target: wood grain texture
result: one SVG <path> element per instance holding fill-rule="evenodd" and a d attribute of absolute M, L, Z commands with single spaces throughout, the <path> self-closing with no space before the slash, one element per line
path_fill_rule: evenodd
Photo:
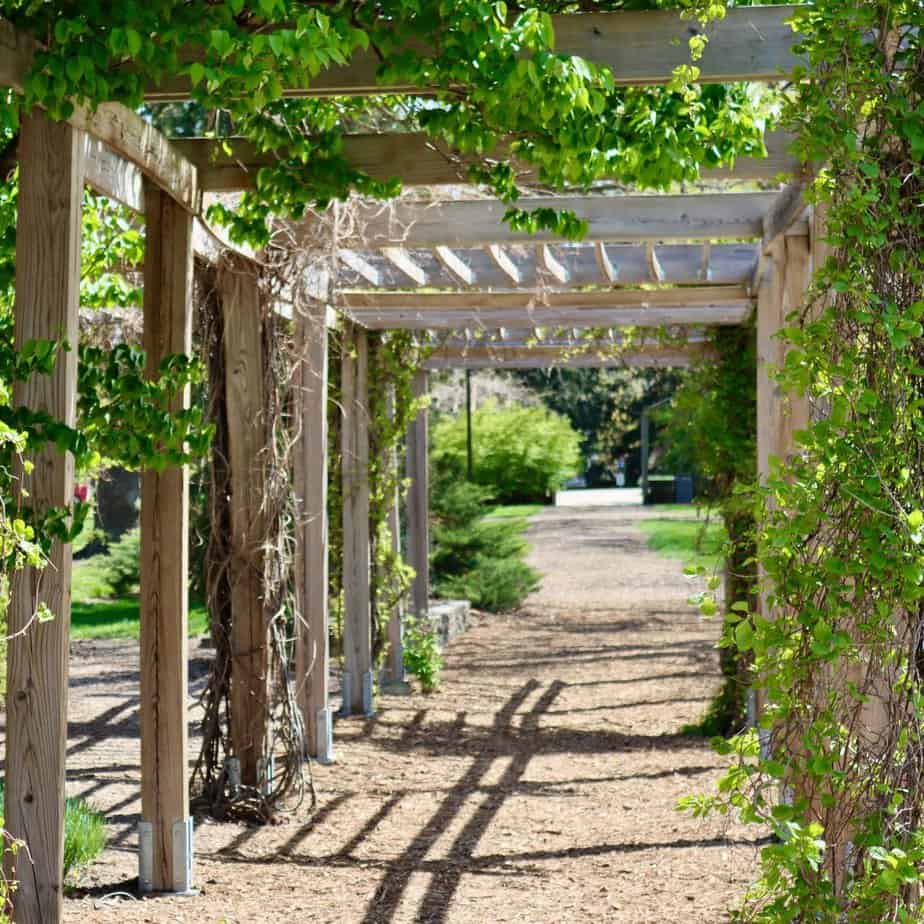
<path fill-rule="evenodd" d="M 407 530 L 408 562 L 415 571 L 411 592 L 411 607 L 413 615 L 418 616 L 428 611 L 430 593 L 429 570 L 429 479 L 428 456 L 428 411 L 425 407 L 417 414 L 410 427 L 407 438 L 407 456 L 406 471 L 409 482 L 407 501 Z M 412 385 L 414 396 L 420 399 L 428 394 L 428 373 L 422 370 L 415 374 Z"/>
<path fill-rule="evenodd" d="M 519 369 L 578 368 L 687 368 L 697 359 L 710 353 L 707 347 L 692 345 L 659 349 L 630 350 L 623 352 L 594 351 L 575 353 L 574 348 L 540 348 L 536 347 L 518 348 L 477 348 L 465 350 L 440 350 L 429 357 L 424 364 L 426 370 L 457 369 L 492 369 L 515 368 Z"/>
<path fill-rule="evenodd" d="M 388 680 L 393 683 L 403 682 L 405 674 L 403 659 L 403 618 L 406 602 L 402 599 L 397 602 L 389 616 L 387 636 L 388 640 L 388 649 L 386 665 Z M 402 558 L 400 512 L 400 502 L 401 494 L 400 481 L 396 481 L 394 496 L 386 518 L 391 540 L 391 550 L 397 561 Z M 393 444 L 389 450 L 388 465 L 392 471 L 399 473 L 397 447 Z M 389 418 L 393 420 L 395 411 L 394 390 L 392 386 L 387 397 Z"/>
<path fill-rule="evenodd" d="M 269 622 L 264 603 L 264 460 L 267 450 L 266 422 L 264 418 L 264 370 L 261 303 L 256 267 L 236 258 L 223 264 L 218 280 L 224 323 L 223 345 L 226 367 L 225 393 L 229 436 L 231 548 L 230 576 L 231 592 L 231 652 L 230 733 L 233 753 L 240 759 L 242 784 L 255 787 L 260 785 L 261 761 L 266 758 L 269 740 L 270 658 Z"/>
<path fill-rule="evenodd" d="M 579 56 L 611 69 L 617 85 L 654 85 L 669 82 L 676 66 L 691 63 L 687 39 L 703 31 L 710 37 L 702 59 L 697 62 L 700 82 L 777 81 L 800 61 L 792 52 L 797 37 L 786 23 L 794 8 L 787 6 L 729 8 L 725 18 L 702 30 L 694 20 L 681 18 L 677 11 L 630 11 L 552 15 L 556 52 Z M 426 92 L 427 88 L 401 82 L 380 83 L 378 79 L 379 59 L 372 51 L 355 53 L 347 65 L 329 67 L 315 78 L 310 87 L 288 88 L 288 96 L 362 95 Z M 189 77 L 179 76 L 166 79 L 146 89 L 145 96 L 150 101 L 180 101 L 190 98 Z M 201 58 L 201 54 L 191 53 L 183 58 L 186 62 Z M 422 53 L 433 54 L 432 49 L 420 48 Z"/>
<path fill-rule="evenodd" d="M 580 195 L 519 199 L 516 206 L 528 211 L 540 208 L 568 209 L 588 223 L 587 241 L 668 241 L 672 240 L 757 239 L 762 238 L 764 215 L 772 208 L 777 197 L 775 193 L 751 192 L 680 195 L 620 196 Z M 502 221 L 508 207 L 497 199 L 478 200 L 456 200 L 424 205 L 398 201 L 387 209 L 377 203 L 360 206 L 357 211 L 357 228 L 362 228 L 362 239 L 355 242 L 357 247 L 374 248 L 396 247 L 477 246 L 492 243 L 564 242 L 563 235 L 543 231 L 534 235 L 512 230 Z"/>
<path fill-rule="evenodd" d="M 399 177 L 405 186 L 465 185 L 468 181 L 468 166 L 474 160 L 423 133 L 347 134 L 343 139 L 343 155 L 353 166 L 380 181 Z M 212 138 L 175 139 L 172 144 L 175 150 L 198 167 L 200 187 L 207 192 L 230 192 L 253 188 L 260 167 L 277 164 L 284 152 L 262 152 L 245 138 L 224 139 L 226 147 L 217 145 Z M 801 165 L 789 151 L 794 139 L 789 133 L 774 131 L 766 134 L 767 157 L 739 157 L 732 167 L 702 168 L 700 178 L 710 180 L 756 180 L 771 181 L 781 175 L 792 175 L 799 171 Z M 523 182 L 537 181 L 536 171 L 528 165 L 517 162 L 516 166 Z M 510 149 L 502 143 L 494 155 L 503 158 Z"/>
<path fill-rule="evenodd" d="M 348 675 L 351 698 L 349 703 L 344 703 L 344 710 L 356 714 L 363 712 L 362 678 L 371 668 L 370 554 L 369 514 L 370 510 L 368 390 L 368 337 L 365 330 L 347 322 L 343 330 L 342 397 L 344 419 L 342 432 L 343 526 L 343 582 L 344 604 L 343 632 L 344 672 Z"/>
<path fill-rule="evenodd" d="M 188 618 L 188 541 L 189 491 L 187 466 L 173 466 L 159 472 L 149 469 L 142 473 L 140 615 L 142 779 L 142 819 L 152 824 L 154 845 L 152 886 L 154 890 L 177 890 L 185 881 L 185 870 L 174 869 L 173 826 L 189 817 L 187 766 Z M 143 345 L 147 355 L 147 374 L 153 377 L 165 355 L 192 352 L 192 217 L 163 191 L 148 182 L 145 192 L 146 244 L 144 271 L 144 322 Z M 189 406 L 189 388 L 175 401 L 175 410 Z"/>
<path fill-rule="evenodd" d="M 44 571 L 27 567 L 13 574 L 7 631 L 12 637 L 8 643 L 5 808 L 5 828 L 12 837 L 26 842 L 13 861 L 7 853 L 7 874 L 18 880 L 13 918 L 19 924 L 44 924 L 61 920 L 63 891 L 64 793 L 70 611 L 71 546 L 55 542 Z M 15 347 L 20 350 L 30 339 L 66 339 L 74 349 L 59 354 L 53 373 L 14 384 L 14 404 L 47 412 L 72 427 L 75 421 L 84 137 L 72 128 L 37 115 L 23 118 L 20 138 L 21 166 L 17 226 L 15 321 Z M 31 457 L 35 467 L 20 483 L 29 491 L 27 503 L 39 511 L 72 503 L 74 468 L 72 457 L 49 447 Z M 35 623 L 36 609 L 44 603 L 56 617 L 50 622 Z"/>
<path fill-rule="evenodd" d="M 295 448 L 295 485 L 300 504 L 297 538 L 297 588 L 300 619 L 296 627 L 295 646 L 296 689 L 306 731 L 307 756 L 318 756 L 318 711 L 329 707 L 329 672 L 330 668 L 328 595 L 327 453 L 328 439 L 328 335 L 325 321 L 326 307 L 322 302 L 312 303 L 312 313 L 296 315 L 296 354 L 301 360 L 299 406 L 301 433 Z"/>
<path fill-rule="evenodd" d="M 154 183 L 187 209 L 196 213 L 200 210 L 201 198 L 196 168 L 176 150 L 164 136 L 132 110 L 118 103 L 104 103 L 94 111 L 79 105 L 69 121 L 71 125 L 83 131 L 107 145 L 116 153 L 136 166 Z M 19 32 L 6 20 L 0 18 L 0 84 L 20 92 L 31 69 L 36 52 L 41 48 L 38 42 Z"/>

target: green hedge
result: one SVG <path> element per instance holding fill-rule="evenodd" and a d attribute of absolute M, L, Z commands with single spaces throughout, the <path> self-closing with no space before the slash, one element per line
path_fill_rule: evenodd
<path fill-rule="evenodd" d="M 580 437 L 565 418 L 541 406 L 498 408 L 494 403 L 487 403 L 473 412 L 473 482 L 487 489 L 492 499 L 500 503 L 540 502 L 551 498 L 567 479 L 577 473 L 580 459 Z M 465 414 L 439 421 L 434 429 L 432 453 L 433 464 L 460 477 L 466 472 L 467 447 Z"/>

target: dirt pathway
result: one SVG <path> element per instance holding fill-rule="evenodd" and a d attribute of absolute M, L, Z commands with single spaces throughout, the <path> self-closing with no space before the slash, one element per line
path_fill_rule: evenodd
<path fill-rule="evenodd" d="M 103 900 L 101 894 L 128 887 L 136 872 L 135 840 L 138 776 L 136 653 L 129 644 L 88 651 L 74 663 L 69 792 L 84 792 L 110 815 L 111 847 L 86 877 L 96 894 L 66 902 L 68 922 L 182 922 L 240 924 L 293 920 L 344 924 L 528 922 L 613 922 L 641 924 L 720 922 L 756 864 L 752 831 L 690 820 L 672 809 L 679 796 L 711 786 L 719 764 L 704 742 L 676 735 L 682 725 L 698 718 L 717 683 L 714 624 L 702 623 L 684 602 L 691 589 L 678 564 L 650 554 L 634 522 L 643 514 L 638 508 L 548 510 L 533 520 L 533 562 L 547 577 L 523 613 L 481 619 L 449 648 L 442 690 L 435 697 L 386 698 L 375 720 L 350 719 L 335 726 L 339 764 L 315 769 L 319 810 L 269 829 L 205 823 L 196 832 L 196 879 L 204 893 L 195 899 Z M 193 663 L 193 676 L 204 667 L 202 652 Z M 117 736 L 108 742 L 96 742 L 102 730 Z"/>

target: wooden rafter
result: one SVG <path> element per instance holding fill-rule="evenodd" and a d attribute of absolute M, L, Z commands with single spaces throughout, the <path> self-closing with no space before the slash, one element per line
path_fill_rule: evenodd
<path fill-rule="evenodd" d="M 565 55 L 582 57 L 611 69 L 618 85 L 654 85 L 670 82 L 677 66 L 690 64 L 689 38 L 701 31 L 694 20 L 681 17 L 677 11 L 612 12 L 552 15 L 556 51 Z M 778 81 L 801 60 L 791 51 L 799 38 L 786 23 L 795 9 L 789 6 L 729 8 L 724 19 L 709 25 L 704 31 L 710 37 L 701 60 L 696 62 L 699 82 Z M 379 82 L 380 59 L 374 51 L 355 53 L 347 65 L 327 68 L 314 79 L 311 86 L 289 89 L 288 96 L 371 95 L 386 93 L 427 93 L 427 88 L 399 81 Z M 189 100 L 190 78 L 178 74 L 146 89 L 146 100 L 160 102 Z M 189 54 L 185 62 L 201 59 L 201 54 Z M 433 51 L 422 47 L 425 54 Z"/>
<path fill-rule="evenodd" d="M 454 279 L 465 286 L 475 286 L 476 278 L 472 268 L 449 247 L 438 246 L 434 248 L 435 255 L 441 264 Z"/>

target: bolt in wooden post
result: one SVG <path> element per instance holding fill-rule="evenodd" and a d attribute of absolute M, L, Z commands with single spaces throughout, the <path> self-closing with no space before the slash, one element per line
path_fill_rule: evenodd
<path fill-rule="evenodd" d="M 415 572 L 411 593 L 411 603 L 414 616 L 426 614 L 429 604 L 429 516 L 428 493 L 429 489 L 428 466 L 428 412 L 425 407 L 418 414 L 410 426 L 407 441 L 407 475 L 410 482 L 407 499 L 408 515 L 408 559 Z M 418 398 L 426 395 L 428 391 L 428 373 L 421 369 L 415 375 L 413 381 L 413 394 Z"/>
<path fill-rule="evenodd" d="M 188 553 L 189 488 L 187 466 L 172 466 L 161 471 L 147 470 L 142 474 L 140 604 L 142 789 L 140 885 L 143 890 L 184 892 L 192 887 L 191 823 L 188 799 L 187 713 Z M 145 188 L 146 245 L 144 271 L 144 345 L 147 355 L 147 375 L 154 377 L 165 355 L 191 353 L 192 299 L 192 216 L 159 189 L 149 184 Z M 189 407 L 189 388 L 176 401 L 174 410 Z"/>
<path fill-rule="evenodd" d="M 297 580 L 299 619 L 295 635 L 296 688 L 305 728 L 307 754 L 321 762 L 333 761 L 329 699 L 329 660 L 327 473 L 328 430 L 327 419 L 328 383 L 328 341 L 325 304 L 316 301 L 308 313 L 296 316 L 296 348 L 299 361 L 301 390 L 298 403 L 301 420 L 300 438 L 295 448 L 294 477 L 301 508 L 298 525 Z"/>
<path fill-rule="evenodd" d="M 370 579 L 368 385 L 368 338 L 364 329 L 347 322 L 343 331 L 342 394 L 344 419 L 342 444 L 343 498 L 343 581 L 344 602 L 343 641 L 345 665 L 343 679 L 343 710 L 345 714 L 371 712 L 372 673 L 371 640 Z"/>
<path fill-rule="evenodd" d="M 263 534 L 264 466 L 268 435 L 264 417 L 262 321 L 259 287 L 254 268 L 239 260 L 228 262 L 219 275 L 223 319 L 230 476 L 231 561 L 230 566 L 231 604 L 231 644 L 230 733 L 233 752 L 240 762 L 242 784 L 258 788 L 266 781 L 262 779 L 269 745 L 270 643 L 264 600 Z"/>
<path fill-rule="evenodd" d="M 14 920 L 20 924 L 47 924 L 61 920 L 64 828 L 64 799 L 71 562 L 71 547 L 55 541 L 45 570 L 27 567 L 14 574 L 8 617 L 8 671 L 5 803 L 5 829 L 27 845 L 14 856 L 6 854 L 6 874 L 18 882 L 14 897 Z M 20 168 L 16 250 L 15 345 L 19 350 L 31 339 L 67 339 L 71 351 L 59 353 L 51 376 L 33 375 L 28 381 L 14 384 L 14 404 L 46 412 L 70 426 L 75 424 L 81 223 L 85 136 L 68 126 L 35 114 L 23 118 L 19 141 Z M 31 457 L 35 469 L 19 483 L 30 491 L 26 503 L 38 511 L 70 504 L 73 499 L 74 458 L 49 445 Z M 55 616 L 52 621 L 35 623 L 36 609 L 45 604 Z"/>

